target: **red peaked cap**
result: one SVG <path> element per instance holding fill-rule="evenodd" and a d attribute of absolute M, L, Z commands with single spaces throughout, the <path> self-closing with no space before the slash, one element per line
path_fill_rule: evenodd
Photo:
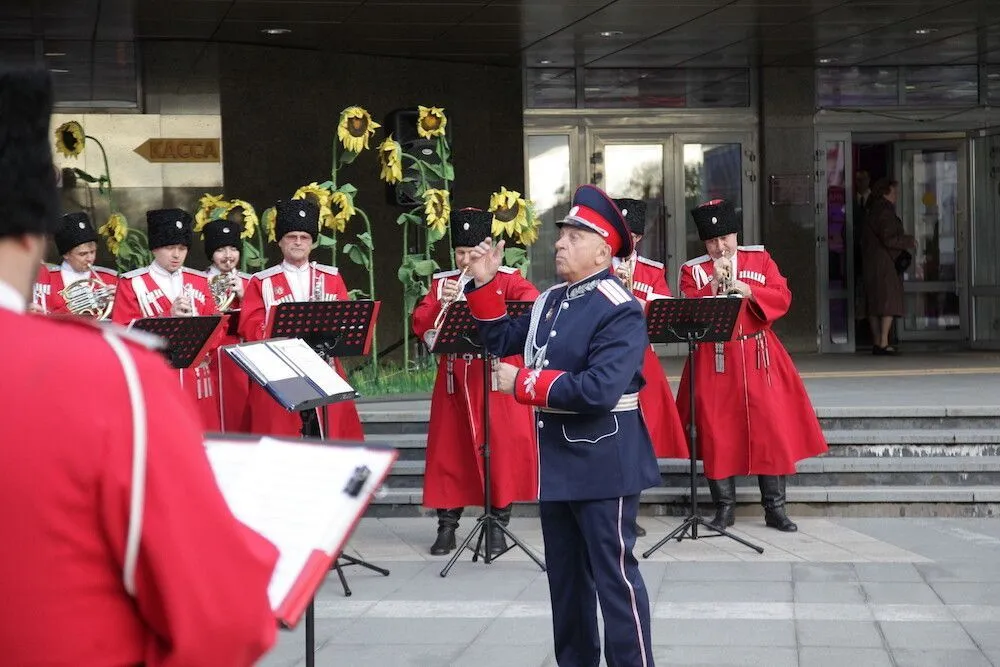
<path fill-rule="evenodd" d="M 574 226 L 594 232 L 602 236 L 611 248 L 616 257 L 625 258 L 631 256 L 634 250 L 633 239 L 620 210 L 604 191 L 592 185 L 583 185 L 578 188 L 574 195 L 571 208 L 565 218 L 557 224 Z"/>

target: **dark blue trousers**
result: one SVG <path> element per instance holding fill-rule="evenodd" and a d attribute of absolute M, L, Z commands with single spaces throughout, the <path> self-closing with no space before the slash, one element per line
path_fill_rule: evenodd
<path fill-rule="evenodd" d="M 598 667 L 600 660 L 600 642 L 597 618 L 597 602 L 599 598 L 603 614 L 605 635 L 605 656 L 608 667 L 653 667 L 648 595 L 633 552 L 639 495 L 590 501 L 540 502 L 540 512 L 552 609 L 555 652 L 558 667 Z"/>

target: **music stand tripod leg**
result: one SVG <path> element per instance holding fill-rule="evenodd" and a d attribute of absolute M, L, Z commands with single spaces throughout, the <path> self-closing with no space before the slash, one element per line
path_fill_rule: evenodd
<path fill-rule="evenodd" d="M 305 627 L 305 661 L 306 667 L 314 667 L 315 663 L 315 639 L 314 616 L 314 601 L 311 600 L 306 610 Z"/>
<path fill-rule="evenodd" d="M 691 331 L 687 333 L 688 355 L 688 380 L 689 418 L 688 429 L 690 442 L 689 461 L 690 506 L 688 515 L 680 525 L 643 554 L 643 559 L 648 557 L 676 536 L 678 543 L 684 539 L 688 530 L 691 533 L 689 539 L 698 540 L 698 525 L 707 527 L 720 535 L 734 540 L 762 554 L 763 548 L 728 532 L 710 525 L 697 512 L 697 432 L 695 416 L 695 384 L 696 372 L 694 357 L 697 342 L 705 334 Z"/>
<path fill-rule="evenodd" d="M 522 543 L 493 513 L 491 490 L 491 466 L 489 398 L 492 386 L 492 366 L 493 356 L 483 350 L 482 356 L 483 394 L 482 416 L 483 424 L 483 443 L 480 449 L 483 460 L 484 500 L 484 514 L 479 518 L 477 527 L 466 538 L 439 575 L 445 577 L 478 530 L 481 534 L 473 556 L 473 563 L 478 559 L 480 544 L 484 545 L 483 554 L 484 563 L 488 565 L 499 556 L 509 551 L 512 547 L 494 556 L 491 551 L 492 545 L 492 528 L 494 523 L 502 530 L 503 534 L 511 538 L 515 545 L 527 553 L 544 572 L 545 567 L 541 560 Z"/>

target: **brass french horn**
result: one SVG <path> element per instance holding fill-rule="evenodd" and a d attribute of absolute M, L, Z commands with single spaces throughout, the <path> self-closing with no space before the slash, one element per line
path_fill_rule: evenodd
<path fill-rule="evenodd" d="M 220 273 L 210 278 L 209 283 L 210 291 L 219 311 L 225 312 L 234 302 L 236 295 L 235 288 L 235 280 L 240 279 L 232 272 Z"/>
<path fill-rule="evenodd" d="M 59 293 L 66 303 L 68 310 L 75 315 L 92 317 L 98 320 L 106 320 L 110 315 L 113 306 L 114 296 L 109 287 L 91 268 L 88 263 L 87 269 L 92 273 L 89 277 L 75 281 L 64 287 Z"/>

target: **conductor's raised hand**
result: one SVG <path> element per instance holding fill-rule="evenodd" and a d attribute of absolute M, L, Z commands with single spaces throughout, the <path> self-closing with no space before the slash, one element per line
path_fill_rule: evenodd
<path fill-rule="evenodd" d="M 470 259 L 468 270 L 474 281 L 476 288 L 491 281 L 499 270 L 502 263 L 503 251 L 506 242 L 502 241 L 494 245 L 492 239 L 488 237 L 477 245 L 470 253 Z"/>

